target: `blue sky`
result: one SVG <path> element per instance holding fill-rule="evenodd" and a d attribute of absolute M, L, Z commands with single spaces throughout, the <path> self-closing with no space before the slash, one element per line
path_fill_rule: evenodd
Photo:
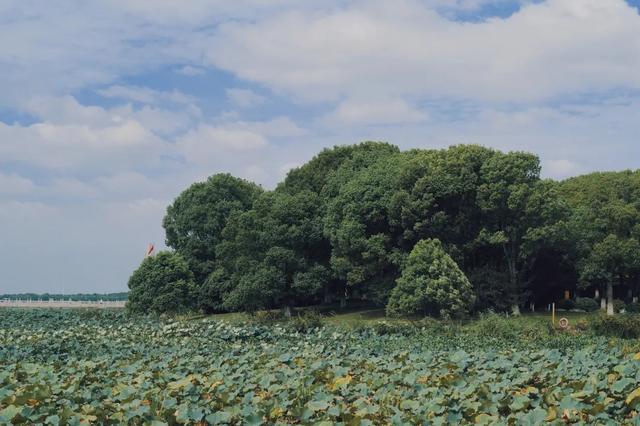
<path fill-rule="evenodd" d="M 559 179 L 592 171 L 640 167 L 640 0 L 400 0 L 393 2 L 374 0 L 303 2 L 288 0 L 189 0 L 114 0 L 41 2 L 33 0 L 0 0 L 0 292 L 104 292 L 125 290 L 127 278 L 140 261 L 148 241 L 162 247 L 164 237 L 160 223 L 166 207 L 183 188 L 214 173 L 229 172 L 272 188 L 291 168 L 303 163 L 324 147 L 368 140 L 385 140 L 405 148 L 438 148 L 460 143 L 477 143 L 505 150 L 527 150 L 541 155 L 544 176 Z"/>

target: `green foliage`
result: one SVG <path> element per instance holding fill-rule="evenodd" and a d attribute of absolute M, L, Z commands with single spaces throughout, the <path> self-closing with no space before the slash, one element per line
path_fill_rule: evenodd
<path fill-rule="evenodd" d="M 129 290 L 129 298 L 126 305 L 128 312 L 139 314 L 162 313 L 168 312 L 173 313 L 183 312 L 194 308 L 197 301 L 192 273 L 183 257 L 179 253 L 165 251 L 146 258 L 130 278 L 128 284 Z"/>
<path fill-rule="evenodd" d="M 638 302 L 634 302 L 636 303 L 630 303 L 625 306 L 625 311 L 629 313 L 633 313 L 638 314 L 640 313 L 640 303 Z"/>
<path fill-rule="evenodd" d="M 473 286 L 476 297 L 475 305 L 473 310 L 477 312 L 484 312 L 490 310 L 496 312 L 510 312 L 512 306 L 515 301 L 514 295 L 510 291 L 509 286 L 505 284 L 509 281 L 507 273 L 485 266 L 485 267 L 472 269 L 467 275 Z"/>
<path fill-rule="evenodd" d="M 197 282 L 201 283 L 215 267 L 216 254 L 215 250 L 216 246 L 221 240 L 222 231 L 226 225 L 229 216 L 238 211 L 245 211 L 251 208 L 255 199 L 262 191 L 257 185 L 227 174 L 218 174 L 210 177 L 204 182 L 195 183 L 181 193 L 167 209 L 163 222 L 166 234 L 166 243 L 184 256 L 194 273 Z"/>
<path fill-rule="evenodd" d="M 433 424 L 631 424 L 640 404 L 637 378 L 639 361 L 605 338 L 564 335 L 523 335 L 520 322 L 500 316 L 486 316 L 477 330 L 445 323 L 407 325 L 402 332 L 377 333 L 366 329 L 352 331 L 340 328 L 310 327 L 301 332 L 282 325 L 234 325 L 206 318 L 195 321 L 163 321 L 156 318 L 128 317 L 116 312 L 84 311 L 0 310 L 0 423 L 20 425 L 47 424 L 151 425 L 238 424 L 423 424 L 427 418 Z"/>
<path fill-rule="evenodd" d="M 575 308 L 588 312 L 592 312 L 598 310 L 600 307 L 600 302 L 592 298 L 583 297 L 581 298 L 577 298 L 575 304 Z"/>
<path fill-rule="evenodd" d="M 576 303 L 574 300 L 570 299 L 563 299 L 557 302 L 556 306 L 557 308 L 565 310 L 571 310 L 576 308 Z"/>
<path fill-rule="evenodd" d="M 624 310 L 625 310 L 627 305 L 625 301 L 620 299 L 614 299 L 613 302 L 614 311 L 616 312 L 620 312 Z"/>
<path fill-rule="evenodd" d="M 283 312 L 279 310 L 268 310 L 266 311 L 260 311 L 252 312 L 251 317 L 250 315 L 251 322 L 262 325 L 273 324 L 279 322 L 285 321 L 286 318 Z"/>
<path fill-rule="evenodd" d="M 422 240 L 418 242 L 411 252 L 388 302 L 386 310 L 388 315 L 392 316 L 429 315 L 447 318 L 452 317 L 459 317 L 467 313 L 473 305 L 475 298 L 471 284 L 455 262 L 444 250 L 440 241 L 435 240 Z"/>
<path fill-rule="evenodd" d="M 266 193 L 258 199 L 251 210 L 244 213 L 233 215 L 223 233 L 224 239 L 217 248 L 221 270 L 215 273 L 216 286 L 221 289 L 222 306 L 229 310 L 244 310 L 248 311 L 279 306 L 291 306 L 299 299 L 314 300 L 330 281 L 329 269 L 317 257 L 317 253 L 327 250 L 318 213 L 320 203 L 317 195 L 309 191 L 303 191 L 293 195 L 282 192 Z"/>
<path fill-rule="evenodd" d="M 635 339 L 640 338 L 640 315 L 632 314 L 622 314 L 611 316 L 600 315 L 590 323 L 593 331 L 598 335 L 631 339 Z"/>
<path fill-rule="evenodd" d="M 288 319 L 287 326 L 291 329 L 300 332 L 308 332 L 312 330 L 317 329 L 323 326 L 322 315 L 315 311 L 311 310 L 306 310 Z"/>
<path fill-rule="evenodd" d="M 471 329 L 476 336 L 481 339 L 485 339 L 490 342 L 497 340 L 516 341 L 514 340 L 536 341 L 548 335 L 548 331 L 540 327 L 537 324 L 525 321 L 514 321 L 505 315 L 489 311 L 485 313 L 481 313 L 478 320 L 472 324 Z"/>
<path fill-rule="evenodd" d="M 620 285 L 624 283 L 626 277 L 634 276 L 640 272 L 640 241 L 634 238 L 622 238 L 613 234 L 609 234 L 601 241 L 594 244 L 590 255 L 582 265 L 582 270 L 581 279 L 585 282 L 599 285 L 613 283 Z"/>
<path fill-rule="evenodd" d="M 596 173 L 560 182 L 540 179 L 540 159 L 532 153 L 503 152 L 475 145 L 460 145 L 438 150 L 415 149 L 403 152 L 389 143 L 367 142 L 323 150 L 310 161 L 290 172 L 274 191 L 263 191 L 255 184 L 221 173 L 188 188 L 168 207 L 164 222 L 168 244 L 187 261 L 196 285 L 195 307 L 205 312 L 254 311 L 341 302 L 386 306 L 413 249 L 420 240 L 436 239 L 473 285 L 477 298 L 470 310 L 505 312 L 530 303 L 540 306 L 557 299 L 562 290 L 579 288 L 613 293 L 629 292 L 629 297 L 638 295 L 640 280 L 640 172 Z M 466 303 L 441 312 L 444 316 L 469 310 Z"/>

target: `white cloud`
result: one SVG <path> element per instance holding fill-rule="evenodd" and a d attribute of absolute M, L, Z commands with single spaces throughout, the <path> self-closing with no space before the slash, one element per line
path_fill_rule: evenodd
<path fill-rule="evenodd" d="M 176 147 L 192 169 L 200 178 L 219 172 L 226 172 L 270 186 L 275 185 L 281 177 L 277 165 L 283 162 L 291 162 L 303 144 L 297 140 L 301 137 L 309 138 L 307 132 L 299 127 L 290 119 L 285 116 L 266 121 L 222 121 L 214 123 L 202 123 L 196 128 L 177 138 Z M 293 149 L 286 149 L 281 146 L 289 140 Z M 277 145 L 271 141 L 278 141 Z"/>
<path fill-rule="evenodd" d="M 209 63 L 230 71 L 241 77 L 307 100 L 334 100 L 344 96 L 361 97 L 371 92 L 388 97 L 445 96 L 493 101 L 530 101 L 568 94 L 606 90 L 616 87 L 640 88 L 640 15 L 622 0 L 549 0 L 540 4 L 528 4 L 507 19 L 491 19 L 477 23 L 450 22 L 418 1 L 402 0 L 397 2 L 369 1 L 353 2 L 342 8 L 328 8 L 323 11 L 293 11 L 254 22 L 232 22 L 221 25 L 206 56 Z"/>
<path fill-rule="evenodd" d="M 26 102 L 26 108 L 42 120 L 33 124 L 23 125 L 17 123 L 10 125 L 0 122 L 0 158 L 7 162 L 66 173 L 85 173 L 94 174 L 158 165 L 162 156 L 171 146 L 159 137 L 139 119 L 131 109 L 121 108 L 110 110 L 98 107 L 80 105 L 72 96 L 61 98 L 43 98 L 33 102 Z M 143 118 L 151 112 L 141 113 Z M 147 116 L 147 125 L 151 121 Z"/>
<path fill-rule="evenodd" d="M 282 165 L 278 168 L 278 171 L 282 179 L 283 178 L 291 171 L 291 170 L 299 167 L 303 164 L 299 162 L 289 162 L 291 163 L 286 163 Z"/>
<path fill-rule="evenodd" d="M 267 121 L 246 122 L 242 121 L 231 122 L 226 124 L 229 128 L 245 130 L 256 132 L 264 135 L 268 137 L 279 138 L 289 138 L 301 136 L 307 134 L 307 131 L 301 128 L 288 117 L 277 117 Z"/>
<path fill-rule="evenodd" d="M 31 180 L 14 173 L 8 174 L 4 174 L 0 171 L 0 195 L 17 195 L 29 193 L 31 191 L 35 188 L 34 184 Z"/>
<path fill-rule="evenodd" d="M 177 73 L 188 76 L 193 76 L 204 75 L 206 71 L 203 68 L 186 65 L 176 70 Z"/>
<path fill-rule="evenodd" d="M 85 172 L 128 168 L 143 164 L 148 165 L 153 162 L 165 147 L 163 142 L 137 122 L 128 120 L 106 127 L 97 128 L 82 124 L 57 125 L 46 123 L 40 123 L 24 126 L 17 124 L 9 126 L 0 122 L 0 140 L 4 140 L 0 147 L 0 156 L 5 161 L 34 166 L 46 169 L 66 171 L 80 170 Z"/>
<path fill-rule="evenodd" d="M 543 164 L 543 168 L 545 169 L 545 173 L 549 176 L 560 179 L 575 175 L 579 173 L 581 169 L 580 165 L 570 160 L 564 159 L 559 159 L 555 160 L 550 160 Z"/>
<path fill-rule="evenodd" d="M 427 113 L 417 110 L 402 99 L 394 99 L 392 100 L 381 100 L 373 102 L 346 101 L 339 104 L 335 111 L 324 117 L 322 121 L 326 124 L 331 125 L 375 125 L 402 124 L 425 121 L 429 118 Z"/>
<path fill-rule="evenodd" d="M 249 89 L 231 88 L 226 90 L 227 97 L 232 104 L 241 108 L 249 108 L 258 106 L 263 104 L 267 99 L 257 94 L 253 91 Z"/>
<path fill-rule="evenodd" d="M 148 130 L 161 133 L 168 133 L 177 131 L 191 126 L 194 120 L 199 119 L 202 113 L 194 104 L 180 104 L 171 109 L 149 105 L 145 105 L 138 108 L 128 104 L 106 109 L 99 106 L 92 106 L 82 105 L 73 96 L 63 96 L 59 97 L 35 97 L 21 102 L 21 108 L 43 122 L 54 124 L 76 125 L 80 124 L 93 127 L 107 127 L 120 124 L 127 120 L 132 120 L 140 123 Z"/>
<path fill-rule="evenodd" d="M 156 104 L 164 102 L 170 102 L 180 104 L 196 104 L 196 99 L 181 92 L 176 90 L 170 91 L 162 91 L 154 90 L 146 87 L 130 86 L 114 85 L 98 91 L 99 94 L 107 98 L 116 98 L 125 99 L 137 102 L 149 104 Z"/>
<path fill-rule="evenodd" d="M 267 145 L 267 141 L 265 137 L 257 133 L 249 131 L 231 129 L 206 125 L 201 125 L 196 129 L 188 133 L 183 137 L 178 142 L 188 160 L 195 163 L 208 162 L 222 156 L 228 151 L 243 152 L 262 148 Z"/>

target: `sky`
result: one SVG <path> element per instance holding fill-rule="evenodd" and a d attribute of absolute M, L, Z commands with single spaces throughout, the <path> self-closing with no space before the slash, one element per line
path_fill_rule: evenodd
<path fill-rule="evenodd" d="M 0 0 L 0 293 L 35 292 L 67 293 L 124 291 L 131 272 L 139 265 L 149 241 L 163 249 L 164 237 L 161 222 L 167 205 L 186 187 L 215 173 L 228 172 L 271 188 L 292 168 L 303 164 L 324 147 L 380 139 L 404 148 L 441 148 L 460 143 L 476 143 L 503 150 L 526 150 L 540 155 L 544 177 L 559 179 L 598 170 L 616 170 L 640 168 L 640 0 L 330 0 L 301 2 L 294 0 L 58 0 Z"/>

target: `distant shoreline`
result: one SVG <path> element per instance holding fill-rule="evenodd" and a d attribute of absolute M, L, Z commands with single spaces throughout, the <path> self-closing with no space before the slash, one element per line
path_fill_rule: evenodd
<path fill-rule="evenodd" d="M 76 308 L 112 309 L 124 309 L 126 301 L 95 301 L 49 300 L 45 301 L 41 300 L 0 300 L 0 308 Z"/>

